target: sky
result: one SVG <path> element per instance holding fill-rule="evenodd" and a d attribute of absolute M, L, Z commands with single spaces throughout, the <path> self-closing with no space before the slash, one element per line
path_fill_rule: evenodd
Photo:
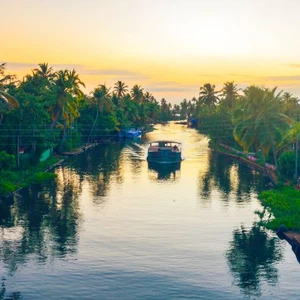
<path fill-rule="evenodd" d="M 84 92 L 89 93 L 101 83 L 111 87 L 119 80 L 125 82 L 130 89 L 136 84 L 152 94 L 159 101 L 163 98 L 174 104 L 186 99 L 188 100 L 199 95 L 199 88 L 206 83 L 214 84 L 219 91 L 225 82 L 233 81 L 241 88 L 254 84 L 271 88 L 278 87 L 278 91 L 289 92 L 300 99 L 300 16 L 300 0 L 141 0 L 0 0 L 1 13 L 0 40 L 0 63 L 7 63 L 6 69 L 8 74 L 16 74 L 20 80 L 40 63 L 48 63 L 54 70 L 67 69 L 75 69 L 86 86 Z"/>

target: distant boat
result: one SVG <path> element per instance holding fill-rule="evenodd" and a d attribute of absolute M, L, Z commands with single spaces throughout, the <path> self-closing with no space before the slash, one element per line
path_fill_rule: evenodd
<path fill-rule="evenodd" d="M 124 130 L 120 132 L 119 133 L 119 138 L 127 138 L 132 139 L 141 137 L 142 133 L 142 131 L 141 130 L 137 130 L 137 129 L 132 128 L 128 130 Z"/>
<path fill-rule="evenodd" d="M 160 163 L 164 164 L 169 163 L 180 163 L 182 160 L 181 154 L 182 150 L 182 144 L 179 142 L 173 141 L 161 140 L 159 141 L 154 141 L 149 143 L 148 153 L 147 157 L 147 161 L 151 163 L 153 162 L 156 163 Z"/>

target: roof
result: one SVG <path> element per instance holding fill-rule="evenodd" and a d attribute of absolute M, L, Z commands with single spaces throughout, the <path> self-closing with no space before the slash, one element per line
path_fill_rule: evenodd
<path fill-rule="evenodd" d="M 156 141 L 151 141 L 150 144 L 153 143 L 172 143 L 181 144 L 181 142 L 174 141 L 170 140 L 158 140 Z"/>

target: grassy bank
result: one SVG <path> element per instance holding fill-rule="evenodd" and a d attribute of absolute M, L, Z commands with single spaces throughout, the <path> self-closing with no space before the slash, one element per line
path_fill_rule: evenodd
<path fill-rule="evenodd" d="M 58 162 L 61 159 L 53 156 L 41 163 L 36 166 L 32 166 L 24 171 L 24 169 L 9 171 L 0 171 L 0 197 L 3 197 L 19 189 L 20 188 L 25 187 L 31 184 L 35 184 L 44 182 L 46 180 L 52 179 L 56 177 L 54 173 L 45 172 L 45 170 L 50 168 L 50 167 Z"/>
<path fill-rule="evenodd" d="M 280 187 L 280 188 L 262 192 L 259 196 L 259 198 L 264 208 L 264 212 L 257 212 L 261 219 L 261 223 L 265 226 L 270 229 L 276 230 L 282 225 L 291 230 L 300 231 L 300 191 L 295 189 L 291 187 Z"/>

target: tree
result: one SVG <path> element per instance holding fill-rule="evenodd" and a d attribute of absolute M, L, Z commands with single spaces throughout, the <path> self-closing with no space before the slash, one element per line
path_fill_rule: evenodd
<path fill-rule="evenodd" d="M 53 130 L 58 123 L 60 119 L 62 119 L 63 124 L 59 123 L 60 126 L 63 130 L 63 134 L 59 151 L 61 151 L 66 141 L 67 135 L 67 128 L 70 123 L 74 122 L 75 118 L 79 118 L 79 103 L 84 97 L 84 93 L 81 91 L 80 86 L 85 86 L 83 82 L 79 79 L 79 75 L 77 74 L 75 70 L 70 71 L 68 70 L 60 71 L 55 74 L 54 85 L 56 96 L 56 100 L 50 108 L 52 123 L 49 130 Z"/>
<path fill-rule="evenodd" d="M 292 93 L 285 92 L 282 96 L 282 98 L 281 99 L 284 105 L 284 113 L 288 116 L 295 119 L 299 116 L 299 112 L 300 108 L 299 103 L 299 99 L 298 99 L 291 94 Z"/>
<path fill-rule="evenodd" d="M 255 86 L 250 86 L 245 90 L 244 105 L 241 110 L 241 115 L 240 115 L 233 132 L 235 140 L 243 147 L 245 151 L 248 151 L 250 147 L 253 147 L 255 151 L 262 150 L 263 160 L 265 155 L 268 155 L 272 147 L 274 162 L 277 167 L 276 145 L 282 140 L 283 134 L 290 128 L 291 120 L 287 116 L 281 113 L 282 107 L 280 101 L 280 93 L 276 95 L 276 88 L 272 89 L 262 88 Z"/>
<path fill-rule="evenodd" d="M 140 87 L 142 86 L 136 85 L 135 84 L 131 90 L 131 96 L 134 101 L 138 103 L 144 102 L 143 101 L 143 88 Z"/>
<path fill-rule="evenodd" d="M 66 70 L 62 71 L 62 70 L 55 74 L 55 81 L 54 79 L 56 94 L 56 101 L 51 108 L 52 123 L 50 127 L 52 129 L 54 128 L 58 121 L 61 116 L 68 122 L 69 120 L 69 114 L 78 118 L 79 114 L 77 105 L 77 101 L 84 99 L 84 95 L 79 86 L 85 87 L 84 83 L 80 80 L 78 75 L 75 70 L 70 71 Z"/>
<path fill-rule="evenodd" d="M 3 118 L 3 110 L 9 110 L 13 108 L 15 108 L 19 106 L 19 104 L 16 98 L 7 93 L 7 85 L 13 83 L 11 82 L 15 79 L 15 75 L 6 75 L 5 72 L 5 68 L 6 64 L 2 63 L 1 65 L 0 63 L 0 125 L 2 124 Z"/>
<path fill-rule="evenodd" d="M 125 83 L 121 81 L 117 81 L 114 86 L 114 91 L 115 91 L 118 98 L 123 98 L 128 91 L 128 87 Z"/>
<path fill-rule="evenodd" d="M 95 126 L 96 125 L 98 120 L 99 114 L 103 115 L 103 112 L 106 111 L 108 112 L 112 110 L 113 105 L 110 99 L 109 94 L 109 87 L 108 89 L 104 83 L 103 85 L 99 85 L 97 88 L 96 87 L 92 93 L 92 101 L 94 104 L 96 108 L 96 116 L 95 118 L 89 135 L 88 142 L 90 142 Z"/>
<path fill-rule="evenodd" d="M 224 85 L 223 89 L 221 90 L 221 94 L 224 98 L 221 101 L 222 104 L 226 107 L 227 111 L 231 111 L 234 106 L 236 99 L 239 97 L 237 85 L 232 82 L 226 82 Z"/>
<path fill-rule="evenodd" d="M 7 86 L 12 83 L 15 78 L 15 75 L 6 75 L 5 72 L 5 68 L 6 64 L 5 63 L 1 63 L 3 64 L 0 64 L 0 99 L 7 107 L 8 108 L 14 107 L 18 107 L 19 104 L 17 100 L 12 96 L 7 93 Z"/>
<path fill-rule="evenodd" d="M 54 75 L 53 68 L 48 66 L 48 63 L 41 63 L 37 65 L 40 67 L 33 70 L 33 74 L 38 76 L 39 77 L 43 78 L 47 80 L 54 78 Z"/>
<path fill-rule="evenodd" d="M 219 97 L 217 96 L 218 92 L 216 91 L 215 90 L 215 85 L 211 85 L 210 83 L 206 83 L 203 87 L 200 87 L 199 98 L 201 104 L 207 106 L 211 108 L 215 107 L 219 100 Z"/>
<path fill-rule="evenodd" d="M 294 124 L 289 133 L 289 136 L 294 140 L 295 150 L 295 158 L 294 179 L 298 180 L 298 155 L 299 149 L 300 131 L 300 122 L 298 122 Z"/>

